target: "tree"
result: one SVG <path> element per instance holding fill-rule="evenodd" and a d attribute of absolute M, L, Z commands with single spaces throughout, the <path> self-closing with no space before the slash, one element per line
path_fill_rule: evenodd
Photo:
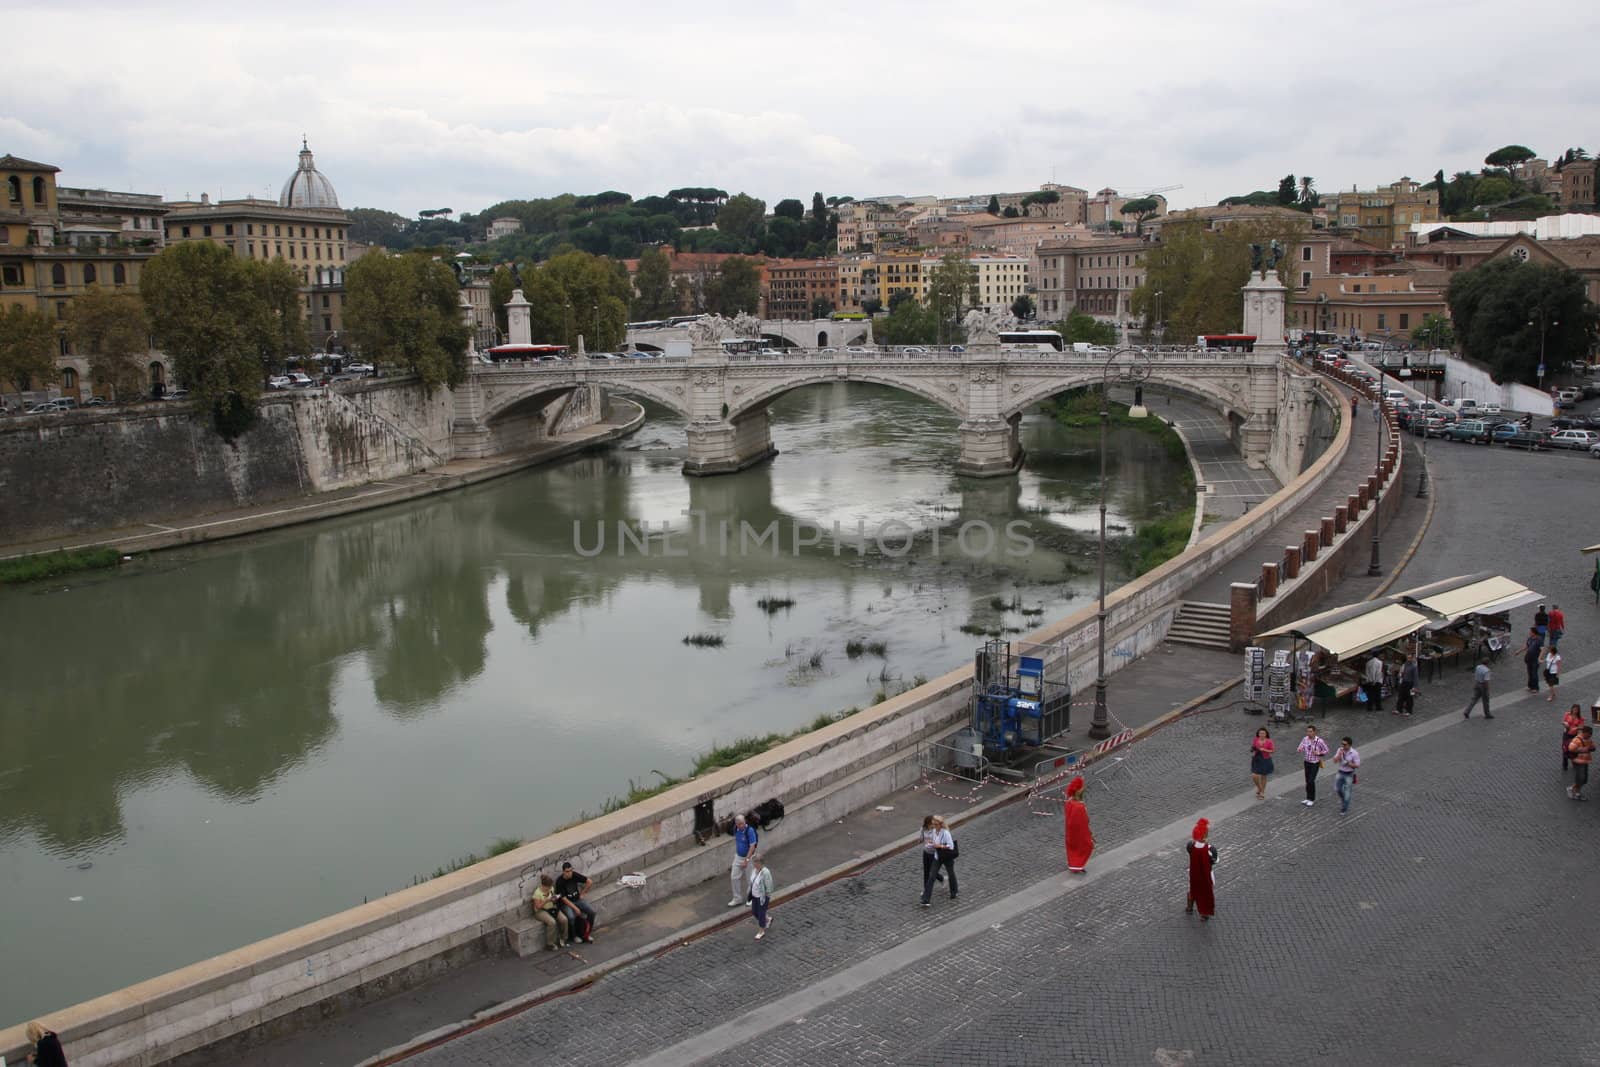
<path fill-rule="evenodd" d="M 905 301 L 912 301 L 916 299 L 915 294 L 908 289 L 898 288 L 891 291 L 888 302 L 889 311 L 893 314 Z"/>
<path fill-rule="evenodd" d="M 142 272 L 140 290 L 155 342 L 172 360 L 175 379 L 185 387 L 200 410 L 208 410 L 219 433 L 229 440 L 244 432 L 255 420 L 255 405 L 264 385 L 264 369 L 273 361 L 304 354 L 307 348 L 298 274 L 286 262 L 239 259 L 224 246 L 208 242 L 184 242 L 167 248 L 148 263 Z"/>
<path fill-rule="evenodd" d="M 641 254 L 634 282 L 637 292 L 633 303 L 635 320 L 654 320 L 668 317 L 676 313 L 678 299 L 673 289 L 669 262 L 665 254 L 657 248 L 647 248 Z"/>
<path fill-rule="evenodd" d="M 833 314 L 836 308 L 832 300 L 821 297 L 813 299 L 811 313 L 814 319 L 825 318 Z"/>
<path fill-rule="evenodd" d="M 1278 188 L 1276 201 L 1279 206 L 1294 206 L 1298 199 L 1298 186 L 1295 176 L 1291 173 L 1281 179 Z"/>
<path fill-rule="evenodd" d="M 727 200 L 716 216 L 716 226 L 718 230 L 739 240 L 750 243 L 752 247 L 763 225 L 765 213 L 765 201 L 740 193 Z"/>
<path fill-rule="evenodd" d="M 502 265 L 495 269 L 490 280 L 489 293 L 492 312 L 495 325 L 502 337 L 507 336 L 509 331 L 508 317 L 506 307 L 516 288 L 516 277 L 510 266 Z"/>
<path fill-rule="evenodd" d="M 1515 168 L 1535 157 L 1535 152 L 1528 147 L 1516 144 L 1509 144 L 1490 153 L 1485 157 L 1484 162 L 1487 167 L 1500 167 Z"/>
<path fill-rule="evenodd" d="M 1035 311 L 1035 305 L 1033 299 L 1026 294 L 1021 294 L 1011 303 L 1011 312 L 1018 320 L 1025 320 L 1033 318 Z"/>
<path fill-rule="evenodd" d="M 13 305 L 0 314 L 0 379 L 14 386 L 19 393 L 30 389 L 34 381 L 47 382 L 57 380 L 55 358 L 58 348 L 58 335 L 56 325 L 43 313 Z"/>
<path fill-rule="evenodd" d="M 1320 207 L 1320 195 L 1315 188 L 1315 179 L 1310 176 L 1302 176 L 1300 180 L 1298 201 L 1294 206 L 1303 211 L 1310 212 Z"/>
<path fill-rule="evenodd" d="M 821 193 L 816 191 L 813 197 L 811 210 L 810 231 L 811 240 L 817 242 L 824 242 L 828 240 L 834 235 L 835 217 L 828 207 Z"/>
<path fill-rule="evenodd" d="M 726 316 L 732 316 L 742 312 L 755 313 L 760 303 L 760 274 L 755 262 L 743 257 L 736 256 L 723 261 L 719 269 L 714 289 L 713 310 Z"/>
<path fill-rule="evenodd" d="M 459 288 L 451 271 L 442 263 L 420 255 L 379 256 L 369 254 L 347 267 L 345 320 L 348 332 L 364 357 L 375 364 L 397 368 L 417 374 L 425 386 L 456 385 L 465 379 L 470 330 L 460 319 Z"/>
<path fill-rule="evenodd" d="M 804 220 L 805 206 L 799 199 L 787 198 L 778 202 L 773 210 L 773 216 L 792 219 L 798 222 Z"/>
<path fill-rule="evenodd" d="M 1111 233 L 1122 234 L 1125 230 L 1125 225 L 1121 220 L 1115 219 L 1107 221 L 1107 228 Z"/>
<path fill-rule="evenodd" d="M 1002 217 L 1010 219 L 1017 218 L 1022 215 L 1016 206 L 1007 206 L 1001 213 Z"/>
<path fill-rule="evenodd" d="M 1110 323 L 1100 322 L 1081 310 L 1073 309 L 1066 318 L 1055 323 L 1052 328 L 1062 335 L 1066 344 L 1083 343 L 1105 345 L 1116 344 L 1116 327 Z"/>
<path fill-rule="evenodd" d="M 150 330 L 142 301 L 137 293 L 91 285 L 70 303 L 67 319 L 68 337 L 89 360 L 91 376 L 97 389 L 106 385 L 114 399 L 125 399 L 140 394 L 144 375 L 139 357 L 148 351 Z"/>
<path fill-rule="evenodd" d="M 1036 205 L 1041 207 L 1041 216 L 1046 214 L 1047 206 L 1060 202 L 1060 195 L 1058 191 L 1052 190 L 1041 190 L 1029 194 L 1023 198 L 1021 205 L 1024 215 L 1031 215 L 1031 208 Z"/>
<path fill-rule="evenodd" d="M 1125 216 L 1131 216 L 1136 224 L 1136 234 L 1142 236 L 1142 227 L 1144 220 L 1160 212 L 1161 204 L 1153 195 L 1130 200 L 1124 203 L 1119 213 Z"/>
<path fill-rule="evenodd" d="M 1600 318 L 1594 304 L 1588 300 L 1582 276 L 1567 267 L 1519 262 L 1506 257 L 1492 260 L 1452 278 L 1446 295 L 1455 329 L 1465 355 L 1486 365 L 1500 381 L 1537 382 L 1541 348 L 1548 366 L 1586 357 L 1595 344 Z"/>
<path fill-rule="evenodd" d="M 400 234 L 409 220 L 403 216 L 391 211 L 367 208 L 351 208 L 348 212 L 350 223 L 346 234 L 350 242 L 366 244 L 379 244 Z"/>
<path fill-rule="evenodd" d="M 1453 326 L 1449 317 L 1436 314 L 1427 314 L 1421 324 L 1412 331 L 1412 342 L 1427 349 L 1448 349 L 1453 347 L 1455 339 Z"/>
<path fill-rule="evenodd" d="M 1277 223 L 1239 224 L 1214 231 L 1192 221 L 1164 226 L 1161 242 L 1145 251 L 1146 281 L 1133 293 L 1129 310 L 1143 318 L 1147 330 L 1155 323 L 1156 293 L 1160 291 L 1160 315 L 1169 327 L 1168 336 L 1191 337 L 1204 334 L 1237 332 L 1242 326 L 1243 306 L 1240 290 L 1249 277 L 1252 243 L 1266 245 L 1277 238 L 1285 249 L 1277 271 L 1282 280 L 1295 260 L 1300 233 Z"/>
<path fill-rule="evenodd" d="M 893 302 L 894 306 L 888 315 L 873 321 L 873 336 L 880 344 L 897 345 L 933 344 L 939 340 L 940 325 L 932 309 L 923 307 L 915 296 L 900 289 L 894 296 L 903 298 Z"/>
<path fill-rule="evenodd" d="M 986 210 L 988 214 L 995 216 L 1001 216 L 1001 206 L 997 194 L 992 194 L 989 200 Z"/>
<path fill-rule="evenodd" d="M 861 303 L 862 312 L 870 316 L 874 316 L 883 310 L 883 303 L 876 297 L 864 297 Z"/>
<path fill-rule="evenodd" d="M 960 324 L 966 311 L 977 305 L 979 297 L 977 268 L 961 253 L 948 253 L 930 270 L 928 282 L 928 309 L 937 325 L 935 340 L 941 343 L 952 343 L 960 339 Z M 891 311 L 896 310 L 891 299 Z"/>

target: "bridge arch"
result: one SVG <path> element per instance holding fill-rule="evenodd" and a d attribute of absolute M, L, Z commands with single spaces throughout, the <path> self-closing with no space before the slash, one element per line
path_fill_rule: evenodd
<path fill-rule="evenodd" d="M 914 395 L 938 405 L 959 418 L 968 416 L 960 395 L 941 391 L 931 379 L 898 376 L 893 373 L 854 365 L 847 376 L 840 376 L 831 364 L 823 364 L 777 381 L 762 382 L 739 394 L 727 417 L 730 421 L 765 407 L 779 397 L 795 389 L 816 385 L 842 382 L 881 385 Z M 737 392 L 741 383 L 735 379 L 730 379 Z"/>
<path fill-rule="evenodd" d="M 1241 371 L 1239 388 L 1232 387 L 1227 381 L 1209 377 L 1196 377 L 1156 364 L 1145 384 L 1183 393 L 1211 406 L 1233 422 L 1241 422 L 1255 413 L 1254 406 L 1243 389 L 1247 386 L 1247 376 Z M 1058 394 L 1077 388 L 1098 386 L 1103 380 L 1102 370 L 1085 368 L 1085 372 L 1032 383 L 1006 397 L 1003 414 L 1009 418 Z"/>
<path fill-rule="evenodd" d="M 649 400 L 662 406 L 687 419 L 691 415 L 685 397 L 675 392 L 672 382 L 656 383 L 646 379 L 628 379 L 597 375 L 580 382 L 573 376 L 558 375 L 515 384 L 496 387 L 486 381 L 487 392 L 481 416 L 484 423 L 492 423 L 516 408 L 535 400 L 542 406 L 582 385 L 593 384 L 612 394 Z"/>

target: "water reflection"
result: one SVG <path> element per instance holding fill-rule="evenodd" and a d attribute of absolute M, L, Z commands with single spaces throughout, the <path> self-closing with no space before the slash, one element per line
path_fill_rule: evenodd
<path fill-rule="evenodd" d="M 234 543 L 164 554 L 120 574 L 0 594 L 0 737 L 0 867 L 9 873 L 0 938 L 21 957 L 95 958 L 101 966 L 0 979 L 0 999 L 20 1017 L 109 989 L 386 892 L 501 833 L 543 833 L 656 769 L 675 774 L 712 740 L 797 726 L 823 711 L 871 701 L 874 670 L 887 679 L 937 673 L 969 659 L 974 641 L 959 626 L 1016 630 L 1083 603 L 1093 563 L 1098 439 L 1033 417 L 1024 428 L 1031 459 L 1016 479 L 957 479 L 955 420 L 926 402 L 876 387 L 834 385 L 798 391 L 773 404 L 776 462 L 722 479 L 682 478 L 681 426 L 662 411 L 628 444 L 434 499 Z M 1120 430 L 1112 442 L 1113 526 L 1171 505 L 1185 473 L 1147 435 Z M 837 542 L 830 533 L 894 520 L 904 555 Z M 780 545 L 722 553 L 716 531 L 776 527 Z M 846 639 L 867 635 L 891 644 L 889 662 L 855 663 L 843 655 Z M 1000 534 L 985 552 L 963 555 L 955 540 L 963 524 L 979 520 Z M 574 528 L 607 527 L 607 551 L 586 559 L 573 549 Z M 1035 550 L 1025 558 L 1006 555 L 1005 523 L 1027 521 Z M 616 521 L 651 524 L 647 551 L 615 546 Z M 73 910 L 74 877 L 118 903 L 115 909 Z M 725 650 L 686 650 L 680 638 L 699 629 L 727 635 Z M 768 595 L 795 599 L 793 608 L 769 615 L 754 602 Z M 195 834 L 199 822 L 228 823 L 226 835 Z"/>

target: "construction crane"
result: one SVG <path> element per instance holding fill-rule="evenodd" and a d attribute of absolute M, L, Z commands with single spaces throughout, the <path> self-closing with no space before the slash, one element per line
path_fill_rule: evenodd
<path fill-rule="evenodd" d="M 1134 199 L 1161 194 L 1170 191 L 1178 190 L 1183 188 L 1183 184 L 1172 184 L 1143 190 L 1126 195 L 1130 199 Z"/>

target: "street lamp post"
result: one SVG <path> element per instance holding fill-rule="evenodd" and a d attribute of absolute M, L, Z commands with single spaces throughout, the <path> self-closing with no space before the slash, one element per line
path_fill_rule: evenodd
<path fill-rule="evenodd" d="M 1154 323 L 1156 330 L 1156 344 L 1161 344 L 1164 338 L 1164 330 L 1162 326 L 1161 307 L 1161 302 L 1164 291 L 1158 290 L 1154 292 L 1155 302 L 1155 318 Z"/>
<path fill-rule="evenodd" d="M 1110 736 L 1109 718 L 1106 700 L 1106 672 L 1105 668 L 1107 463 L 1109 412 L 1109 389 L 1112 367 L 1123 354 L 1133 355 L 1136 361 L 1123 369 L 1117 381 L 1136 385 L 1134 403 L 1129 410 L 1130 417 L 1143 419 L 1148 413 L 1143 405 L 1140 384 L 1150 376 L 1151 368 L 1148 356 L 1133 349 L 1120 349 L 1110 356 L 1103 367 L 1101 399 L 1099 450 L 1100 454 L 1098 556 L 1097 663 L 1094 709 L 1088 736 L 1093 739 L 1103 739 Z"/>
<path fill-rule="evenodd" d="M 1383 402 L 1380 376 L 1380 386 L 1377 397 L 1372 404 L 1374 419 L 1376 424 L 1377 460 L 1376 471 L 1378 475 L 1373 498 L 1374 504 L 1374 512 L 1372 519 L 1371 557 L 1367 574 L 1371 577 L 1381 576 L 1382 570 L 1380 563 L 1381 499 L 1383 488 L 1382 463 L 1384 452 L 1384 430 L 1385 424 L 1382 414 Z M 1380 347 L 1380 358 L 1384 352 Z"/>
<path fill-rule="evenodd" d="M 1538 389 L 1543 390 L 1542 382 L 1546 371 L 1546 343 L 1548 326 L 1559 325 L 1559 320 L 1552 320 L 1546 321 L 1546 311 L 1541 305 L 1535 311 L 1539 318 L 1537 324 L 1540 329 L 1540 355 L 1537 370 Z M 1535 325 L 1535 321 L 1529 320 L 1528 325 Z"/>

